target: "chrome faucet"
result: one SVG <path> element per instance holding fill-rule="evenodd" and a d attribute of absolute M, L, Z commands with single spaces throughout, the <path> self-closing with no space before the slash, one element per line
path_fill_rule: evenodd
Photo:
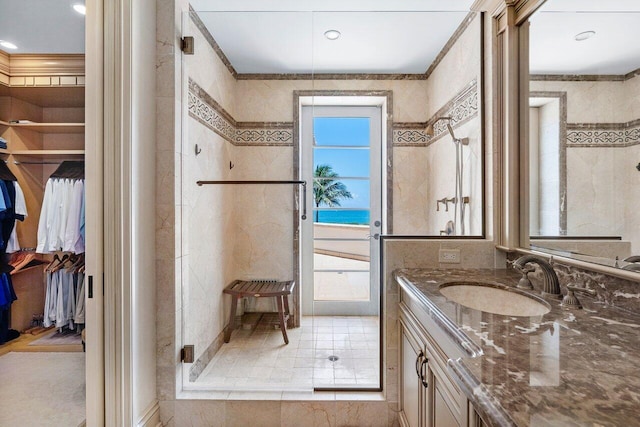
<path fill-rule="evenodd" d="M 516 260 L 512 266 L 524 275 L 529 272 L 525 266 L 530 263 L 536 264 L 542 269 L 544 280 L 542 295 L 560 299 L 562 296 L 558 278 L 550 263 L 543 258 L 533 255 L 524 255 Z"/>

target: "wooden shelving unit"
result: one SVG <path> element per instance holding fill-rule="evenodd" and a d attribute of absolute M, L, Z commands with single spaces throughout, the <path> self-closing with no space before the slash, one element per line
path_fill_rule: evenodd
<path fill-rule="evenodd" d="M 84 156 L 86 150 L 17 150 L 10 153 L 18 160 L 21 158 L 28 158 L 32 160 L 57 159 L 68 159 L 72 160 L 78 157 Z"/>
<path fill-rule="evenodd" d="M 25 129 L 41 133 L 84 133 L 85 126 L 84 123 L 10 123 L 9 126 L 15 129 Z"/>
<path fill-rule="evenodd" d="M 15 129 L 24 129 L 40 133 L 84 133 L 85 127 L 85 123 L 12 123 L 0 120 L 0 125 L 6 126 Z"/>
<path fill-rule="evenodd" d="M 0 74 L 7 74 L 10 79 L 0 84 L 0 134 L 8 143 L 7 149 L 0 149 L 0 161 L 5 161 L 22 189 L 29 214 L 16 228 L 21 247 L 36 247 L 38 226 L 47 179 L 56 169 L 60 163 L 66 160 L 84 160 L 85 118 L 84 57 L 80 55 L 56 57 L 52 55 L 52 61 L 62 63 L 50 69 L 34 69 L 39 75 L 25 76 L 22 69 L 19 76 L 11 76 L 13 64 L 10 57 L 5 60 Z M 49 263 L 44 256 L 43 264 L 22 269 L 14 275 L 13 285 L 20 298 L 12 305 L 11 314 L 12 327 L 19 330 L 26 329 L 30 323 L 34 313 L 41 313 L 45 302 L 45 296 L 42 270 Z M 28 123 L 11 123 L 10 120 L 22 120 Z"/>

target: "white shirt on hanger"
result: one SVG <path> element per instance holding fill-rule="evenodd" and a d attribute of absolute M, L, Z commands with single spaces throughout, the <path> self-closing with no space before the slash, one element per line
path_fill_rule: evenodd
<path fill-rule="evenodd" d="M 46 184 L 39 222 L 37 236 L 37 242 L 36 253 L 51 253 L 48 249 L 48 235 L 50 226 L 50 222 L 53 217 L 50 213 L 54 210 L 53 206 L 54 202 L 53 197 L 54 180 L 49 179 Z"/>
<path fill-rule="evenodd" d="M 82 200 L 84 196 L 84 180 L 76 180 L 72 185 L 67 219 L 64 237 L 63 251 L 77 253 L 84 253 L 84 243 L 80 232 Z"/>

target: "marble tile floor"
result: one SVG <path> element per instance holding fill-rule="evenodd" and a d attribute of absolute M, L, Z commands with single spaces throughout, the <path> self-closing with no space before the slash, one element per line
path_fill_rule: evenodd
<path fill-rule="evenodd" d="M 308 316 L 302 318 L 301 327 L 288 330 L 289 344 L 285 346 L 280 329 L 275 329 L 273 321 L 262 321 L 252 330 L 239 329 L 233 332 L 230 342 L 223 345 L 193 385 L 200 389 L 236 391 L 310 391 L 316 388 L 377 388 L 379 384 L 379 321 L 377 316 Z M 337 356 L 337 360 L 330 360 L 329 356 Z"/>

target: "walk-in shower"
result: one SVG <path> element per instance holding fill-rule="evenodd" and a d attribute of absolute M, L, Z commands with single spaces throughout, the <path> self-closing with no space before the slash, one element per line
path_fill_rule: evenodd
<path fill-rule="evenodd" d="M 465 235 L 465 207 L 469 202 L 469 197 L 463 195 L 464 161 L 464 152 L 463 147 L 469 145 L 469 138 L 456 138 L 453 128 L 451 124 L 452 118 L 448 116 L 443 116 L 437 118 L 425 128 L 425 133 L 431 137 L 434 135 L 434 125 L 441 121 L 446 121 L 445 125 L 454 143 L 456 152 L 455 194 L 453 198 L 438 201 L 438 209 L 440 202 L 446 203 L 451 201 L 454 205 L 454 214 L 453 227 L 448 223 L 446 229 L 446 234 L 449 235 L 455 234 L 460 235 Z"/>

